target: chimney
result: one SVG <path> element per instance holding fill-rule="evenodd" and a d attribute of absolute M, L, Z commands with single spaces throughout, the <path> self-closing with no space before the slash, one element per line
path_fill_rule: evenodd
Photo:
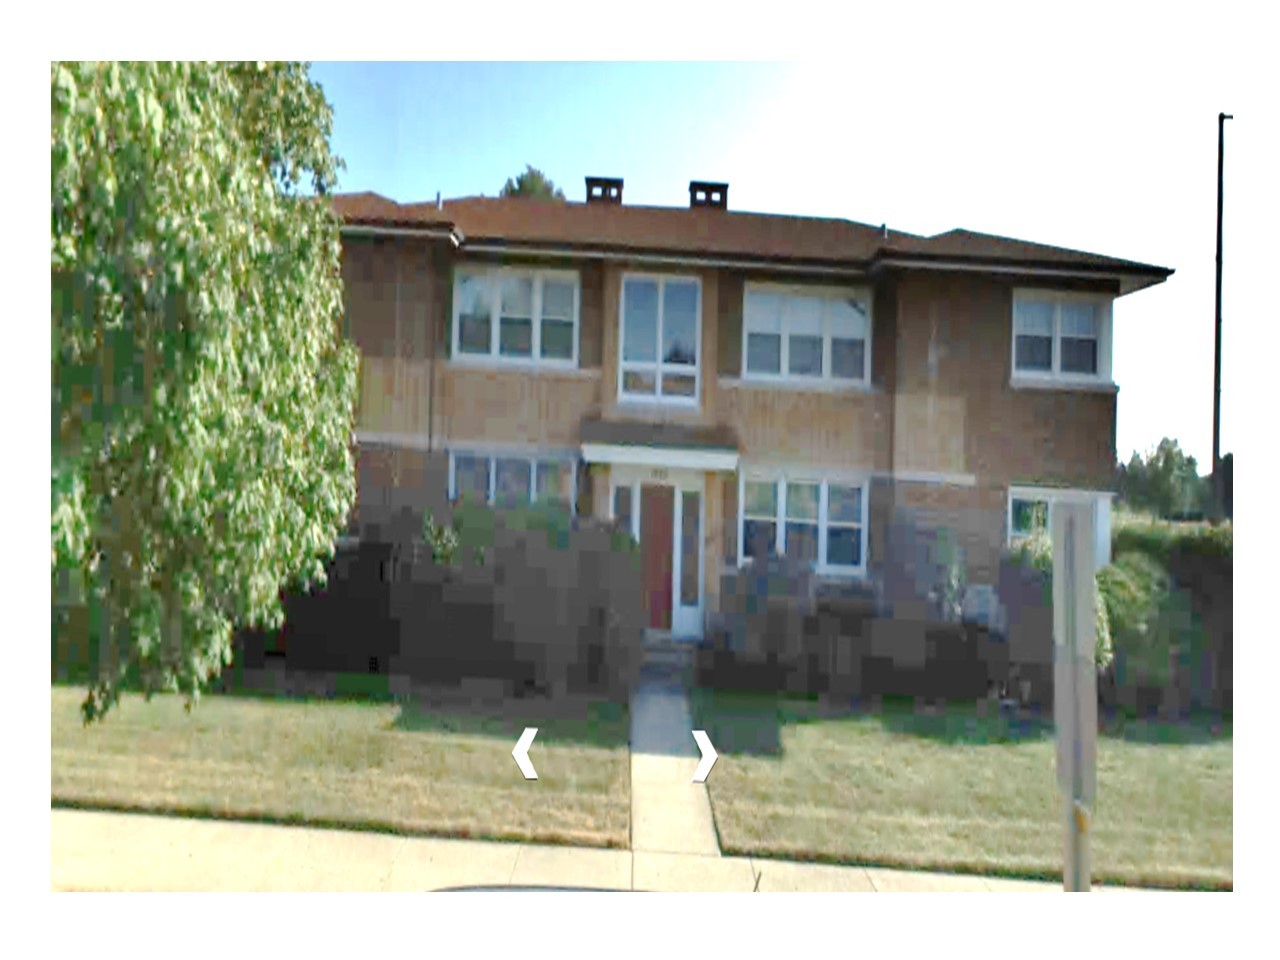
<path fill-rule="evenodd" d="M 585 178 L 586 184 L 586 197 L 587 203 L 607 203 L 620 205 L 622 201 L 623 179 L 619 178 L 593 177 L 589 176 Z"/>
<path fill-rule="evenodd" d="M 442 200 L 440 191 L 437 191 L 436 204 L 437 210 L 442 210 Z"/>
<path fill-rule="evenodd" d="M 727 209 L 727 202 L 728 184 L 698 181 L 691 181 L 689 185 L 690 199 L 690 207 L 711 207 L 721 209 Z"/>

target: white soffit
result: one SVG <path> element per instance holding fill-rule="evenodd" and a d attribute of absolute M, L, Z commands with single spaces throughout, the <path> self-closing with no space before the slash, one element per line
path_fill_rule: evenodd
<path fill-rule="evenodd" d="M 583 443 L 582 448 L 583 459 L 588 463 L 616 464 L 713 471 L 732 471 L 737 469 L 740 454 L 734 450 L 594 443 Z"/>

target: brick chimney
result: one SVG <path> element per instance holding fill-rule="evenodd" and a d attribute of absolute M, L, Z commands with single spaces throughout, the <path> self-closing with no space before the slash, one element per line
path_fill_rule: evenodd
<path fill-rule="evenodd" d="M 689 185 L 690 201 L 690 207 L 710 207 L 722 209 L 727 209 L 728 184 L 702 181 L 691 181 Z"/>
<path fill-rule="evenodd" d="M 589 176 L 585 178 L 587 203 L 599 203 L 622 204 L 623 179 L 618 178 L 593 177 Z"/>

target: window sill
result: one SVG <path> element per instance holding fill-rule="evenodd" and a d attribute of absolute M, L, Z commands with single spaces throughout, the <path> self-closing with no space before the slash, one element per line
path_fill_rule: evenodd
<path fill-rule="evenodd" d="M 1016 390 L 1042 390 L 1072 392 L 1088 392 L 1116 394 L 1119 388 L 1114 382 L 1100 380 L 1076 379 L 1060 377 L 1034 376 L 1023 375 L 1013 377 L 1010 381 L 1010 388 Z"/>
<path fill-rule="evenodd" d="M 519 373 L 581 376 L 586 377 L 599 376 L 599 370 L 594 368 L 583 368 L 573 361 L 555 360 L 537 360 L 526 358 L 495 357 L 491 355 L 478 355 L 456 354 L 446 358 L 446 366 L 469 369 L 498 370 Z"/>
<path fill-rule="evenodd" d="M 747 377 L 720 377 L 719 385 L 732 388 L 762 390 L 774 390 L 810 393 L 860 394 L 882 393 L 882 389 L 865 381 L 843 382 L 816 379 L 811 381 L 787 378 L 774 379 L 751 376 Z"/>
<path fill-rule="evenodd" d="M 642 412 L 646 410 L 662 411 L 679 410 L 695 413 L 701 410 L 701 403 L 697 397 L 662 397 L 646 394 L 621 394 L 617 399 L 617 405 L 624 408 L 630 412 Z"/>

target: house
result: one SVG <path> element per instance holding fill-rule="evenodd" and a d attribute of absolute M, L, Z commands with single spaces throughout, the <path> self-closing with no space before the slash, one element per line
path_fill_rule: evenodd
<path fill-rule="evenodd" d="M 403 205 L 371 193 L 336 196 L 342 227 L 347 332 L 362 352 L 358 424 L 358 530 L 368 537 L 398 508 L 422 509 L 462 493 L 502 501 L 553 498 L 579 513 L 617 519 L 640 540 L 650 626 L 696 637 L 718 605 L 723 575 L 765 550 L 810 563 L 822 578 L 875 579 L 894 561 L 894 529 L 949 530 L 971 583 L 994 583 L 1002 547 L 1067 497 L 1099 504 L 1099 561 L 1107 562 L 1117 405 L 1112 359 L 1113 301 L 1168 278 L 1162 267 L 961 230 L 927 237 L 841 220 L 731 211 L 726 183 L 692 182 L 687 209 L 626 205 L 622 179 L 589 177 L 583 203 L 478 197 Z"/>

